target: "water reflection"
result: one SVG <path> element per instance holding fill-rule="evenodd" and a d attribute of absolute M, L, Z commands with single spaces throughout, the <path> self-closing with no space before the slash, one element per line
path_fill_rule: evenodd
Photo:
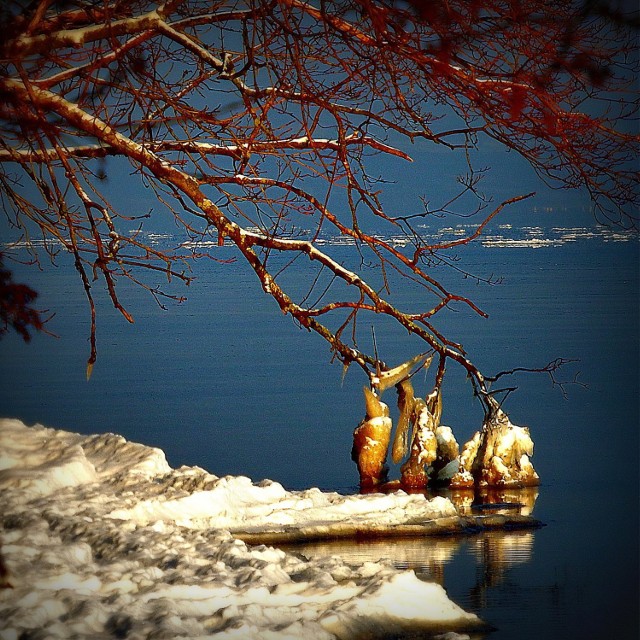
<path fill-rule="evenodd" d="M 442 491 L 437 493 L 451 500 L 461 515 L 480 515 L 484 513 L 515 513 L 528 516 L 532 515 L 539 492 L 538 486 L 516 489 L 510 488 L 502 489 L 459 489 L 451 491 Z"/>
<path fill-rule="evenodd" d="M 360 493 L 373 493 L 380 492 L 389 493 L 400 490 L 410 493 L 424 493 L 428 498 L 438 495 L 443 496 L 451 500 L 458 511 L 460 515 L 475 515 L 503 513 L 516 513 L 522 515 L 529 516 L 533 514 L 534 506 L 539 494 L 539 486 L 516 488 L 477 488 L 466 489 L 462 488 L 453 490 L 447 489 L 414 489 L 402 487 L 399 482 L 391 482 L 375 487 L 362 487 Z"/>
<path fill-rule="evenodd" d="M 535 533 L 531 531 L 488 531 L 467 537 L 463 536 L 412 538 L 396 538 L 364 541 L 356 540 L 341 540 L 279 546 L 285 550 L 299 553 L 308 558 L 338 556 L 348 563 L 359 564 L 389 559 L 400 569 L 412 569 L 420 579 L 439 583 L 444 586 L 446 565 L 458 554 L 468 552 L 475 560 L 478 571 L 478 592 L 501 583 L 508 569 L 531 561 Z"/>
<path fill-rule="evenodd" d="M 487 595 L 491 589 L 503 583 L 510 568 L 530 562 L 532 558 L 534 535 L 533 531 L 501 532 L 494 531 L 481 534 L 468 542 L 469 550 L 476 562 L 476 583 L 471 587 L 468 597 L 475 610 L 487 607 Z"/>
<path fill-rule="evenodd" d="M 412 568 L 419 578 L 444 584 L 444 568 L 460 548 L 461 540 L 453 537 L 445 538 L 395 538 L 364 541 L 358 540 L 340 540 L 281 546 L 285 550 L 300 553 L 308 558 L 338 556 L 348 563 L 361 564 L 368 562 L 377 562 L 383 559 L 390 559 L 398 569 Z"/>
<path fill-rule="evenodd" d="M 448 565 L 461 556 L 472 559 L 475 566 L 475 578 L 465 599 L 476 611 L 486 606 L 488 592 L 504 582 L 510 569 L 531 562 L 536 530 L 523 530 L 507 531 L 493 530 L 468 535 L 436 537 L 393 538 L 365 540 L 340 540 L 281 546 L 286 550 L 300 553 L 308 558 L 339 556 L 346 562 L 360 564 L 370 561 L 377 562 L 382 559 L 390 559 L 398 569 L 413 569 L 417 576 L 424 580 L 438 583 L 446 588 L 445 579 Z M 534 488 L 484 491 L 439 491 L 437 495 L 444 495 L 452 500 L 462 515 L 476 515 L 502 513 L 532 515 L 539 490 Z"/>

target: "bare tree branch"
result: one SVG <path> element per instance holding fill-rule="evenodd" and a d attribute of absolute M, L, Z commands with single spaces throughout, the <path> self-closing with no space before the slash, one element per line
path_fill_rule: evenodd
<path fill-rule="evenodd" d="M 450 360 L 465 368 L 488 412 L 495 405 L 488 385 L 505 374 L 486 378 L 446 326 L 446 312 L 456 304 L 486 315 L 469 297 L 438 280 L 430 266 L 451 263 L 445 251 L 474 242 L 498 215 L 534 194 L 517 192 L 493 207 L 478 187 L 484 172 L 473 167 L 472 152 L 487 138 L 522 155 L 543 178 L 559 188 L 586 188 L 601 216 L 632 228 L 638 225 L 637 135 L 632 127 L 638 104 L 631 85 L 639 69 L 632 21 L 587 12 L 572 3 L 460 0 L 422 4 L 364 0 L 350 2 L 155 0 L 78 1 L 69 6 L 45 2 L 28 5 L 11 0 L 2 16 L 4 37 L 0 47 L 0 192 L 10 224 L 24 239 L 40 236 L 52 257 L 59 248 L 72 253 L 92 316 L 90 370 L 97 356 L 95 310 L 91 289 L 96 278 L 104 283 L 113 304 L 128 321 L 134 320 L 119 300 L 118 279 L 126 278 L 160 299 L 165 294 L 153 275 L 190 281 L 182 266 L 206 251 L 179 252 L 151 245 L 140 231 L 127 228 L 138 212 L 117 210 L 107 180 L 111 162 L 128 162 L 133 184 L 143 184 L 194 244 L 215 237 L 218 244 L 232 244 L 255 274 L 262 289 L 301 326 L 322 336 L 345 366 L 355 361 L 371 378 L 384 364 L 359 344 L 362 327 L 384 315 L 439 354 L 438 387 Z M 425 212 L 394 215 L 383 205 L 387 166 L 412 160 L 412 143 L 458 151 L 468 168 L 456 194 L 426 193 Z M 413 219 L 454 210 L 477 221 L 474 230 L 464 237 L 435 244 L 423 236 Z M 284 253 L 307 260 L 312 272 L 306 294 L 289 291 L 285 271 L 273 256 Z M 393 295 L 398 279 L 419 289 L 420 309 L 399 309 Z M 348 243 L 354 252 L 346 263 L 337 258 L 326 236 Z M 383 160 L 381 177 L 372 176 L 371 157 Z"/>

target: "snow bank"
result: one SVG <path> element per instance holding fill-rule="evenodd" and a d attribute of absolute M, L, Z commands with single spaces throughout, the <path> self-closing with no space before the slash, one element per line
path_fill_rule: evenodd
<path fill-rule="evenodd" d="M 114 434 L 84 436 L 37 426 L 28 427 L 16 420 L 0 420 L 0 542 L 11 588 L 0 589 L 0 638 L 8 640 L 26 637 L 71 638 L 189 638 L 288 639 L 383 637 L 411 632 L 443 633 L 481 627 L 481 620 L 450 602 L 441 586 L 419 580 L 412 571 L 398 571 L 387 561 L 350 565 L 335 555 L 311 560 L 263 545 L 251 547 L 237 538 L 241 533 L 283 530 L 346 530 L 379 526 L 415 526 L 429 519 L 450 518 L 456 514 L 449 500 L 399 493 L 388 495 L 344 496 L 318 491 L 288 492 L 279 484 L 267 481 L 255 485 L 245 477 L 217 477 L 197 468 L 170 469 L 161 450 L 129 442 Z"/>

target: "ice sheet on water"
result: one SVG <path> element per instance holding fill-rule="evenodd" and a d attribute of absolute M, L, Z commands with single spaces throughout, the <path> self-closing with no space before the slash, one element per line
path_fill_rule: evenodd
<path fill-rule="evenodd" d="M 291 493 L 275 482 L 252 483 L 247 477 L 218 477 L 195 467 L 170 468 L 161 450 L 130 442 L 113 434 L 86 436 L 36 426 L 28 427 L 16 420 L 0 420 L 0 490 L 3 502 L 0 524 L 2 552 L 13 588 L 0 589 L 0 639 L 17 638 L 26 631 L 45 630 L 48 638 L 89 637 L 153 637 L 190 638 L 209 636 L 229 638 L 344 638 L 419 629 L 460 630 L 480 625 L 479 620 L 450 601 L 440 586 L 420 581 L 412 571 L 399 571 L 386 561 L 351 565 L 334 556 L 311 560 L 266 546 L 247 546 L 231 533 L 250 527 L 300 527 L 356 521 L 361 525 L 415 521 L 455 513 L 451 504 L 443 499 L 428 501 L 422 496 L 394 495 L 342 496 L 313 489 Z"/>

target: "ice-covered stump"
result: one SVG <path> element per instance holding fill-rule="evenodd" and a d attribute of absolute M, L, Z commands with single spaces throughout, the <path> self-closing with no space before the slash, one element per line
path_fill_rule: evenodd
<path fill-rule="evenodd" d="M 379 398 L 385 390 L 395 386 L 400 390 L 404 389 L 409 394 L 404 408 L 400 407 L 401 412 L 400 423 L 400 433 L 396 434 L 392 455 L 396 463 L 398 454 L 401 458 L 406 452 L 408 437 L 409 416 L 413 408 L 413 391 L 408 379 L 415 368 L 427 366 L 432 357 L 425 354 L 420 354 L 392 369 L 377 372 L 371 381 L 372 389 L 364 388 L 366 411 L 365 419 L 354 429 L 354 440 L 352 450 L 352 459 L 356 462 L 360 477 L 361 488 L 370 488 L 386 481 L 388 468 L 385 463 L 391 439 L 392 422 L 389 416 L 389 408 Z"/>
<path fill-rule="evenodd" d="M 506 414 L 496 405 L 486 418 L 481 431 L 475 433 L 471 440 L 466 443 L 460 456 L 459 471 L 452 477 L 451 488 L 490 487 L 523 487 L 539 485 L 539 477 L 532 464 L 530 458 L 533 454 L 534 445 L 527 427 L 520 427 L 512 424 Z"/>
<path fill-rule="evenodd" d="M 425 488 L 430 480 L 437 480 L 441 471 L 451 463 L 456 460 L 459 454 L 459 447 L 450 427 L 439 425 L 442 413 L 442 397 L 440 389 L 436 388 L 426 399 L 426 403 L 420 399 L 415 399 L 411 418 L 415 423 L 410 456 L 406 463 L 401 467 L 401 484 L 408 489 L 414 489 Z"/>
<path fill-rule="evenodd" d="M 359 473 L 361 487 L 368 487 L 377 485 L 385 481 L 388 469 L 385 463 L 391 436 L 392 422 L 389 416 L 389 407 L 381 401 L 375 393 L 365 387 L 364 390 L 366 409 L 365 419 L 355 428 L 352 452 L 352 459 L 356 462 Z"/>
<path fill-rule="evenodd" d="M 425 489 L 430 480 L 448 481 L 458 468 L 459 447 L 450 428 L 440 425 L 442 410 L 442 397 L 440 385 L 444 368 L 440 366 L 433 391 L 424 399 L 416 397 L 411 379 L 419 369 L 429 367 L 434 355 L 421 354 L 392 369 L 377 373 L 371 380 L 372 390 L 364 388 L 367 411 L 365 418 L 354 431 L 354 444 L 351 457 L 358 464 L 361 488 L 368 489 L 386 481 L 386 450 L 392 425 L 387 405 L 380 401 L 379 396 L 393 385 L 397 389 L 399 415 L 391 448 L 391 458 L 396 465 L 408 456 L 401 468 L 400 486 L 408 490 Z"/>
<path fill-rule="evenodd" d="M 428 477 L 426 467 L 430 466 L 437 458 L 436 418 L 426 405 L 421 410 L 417 418 L 410 456 L 406 463 L 401 468 L 401 481 L 403 486 L 414 489 L 427 487 Z"/>

